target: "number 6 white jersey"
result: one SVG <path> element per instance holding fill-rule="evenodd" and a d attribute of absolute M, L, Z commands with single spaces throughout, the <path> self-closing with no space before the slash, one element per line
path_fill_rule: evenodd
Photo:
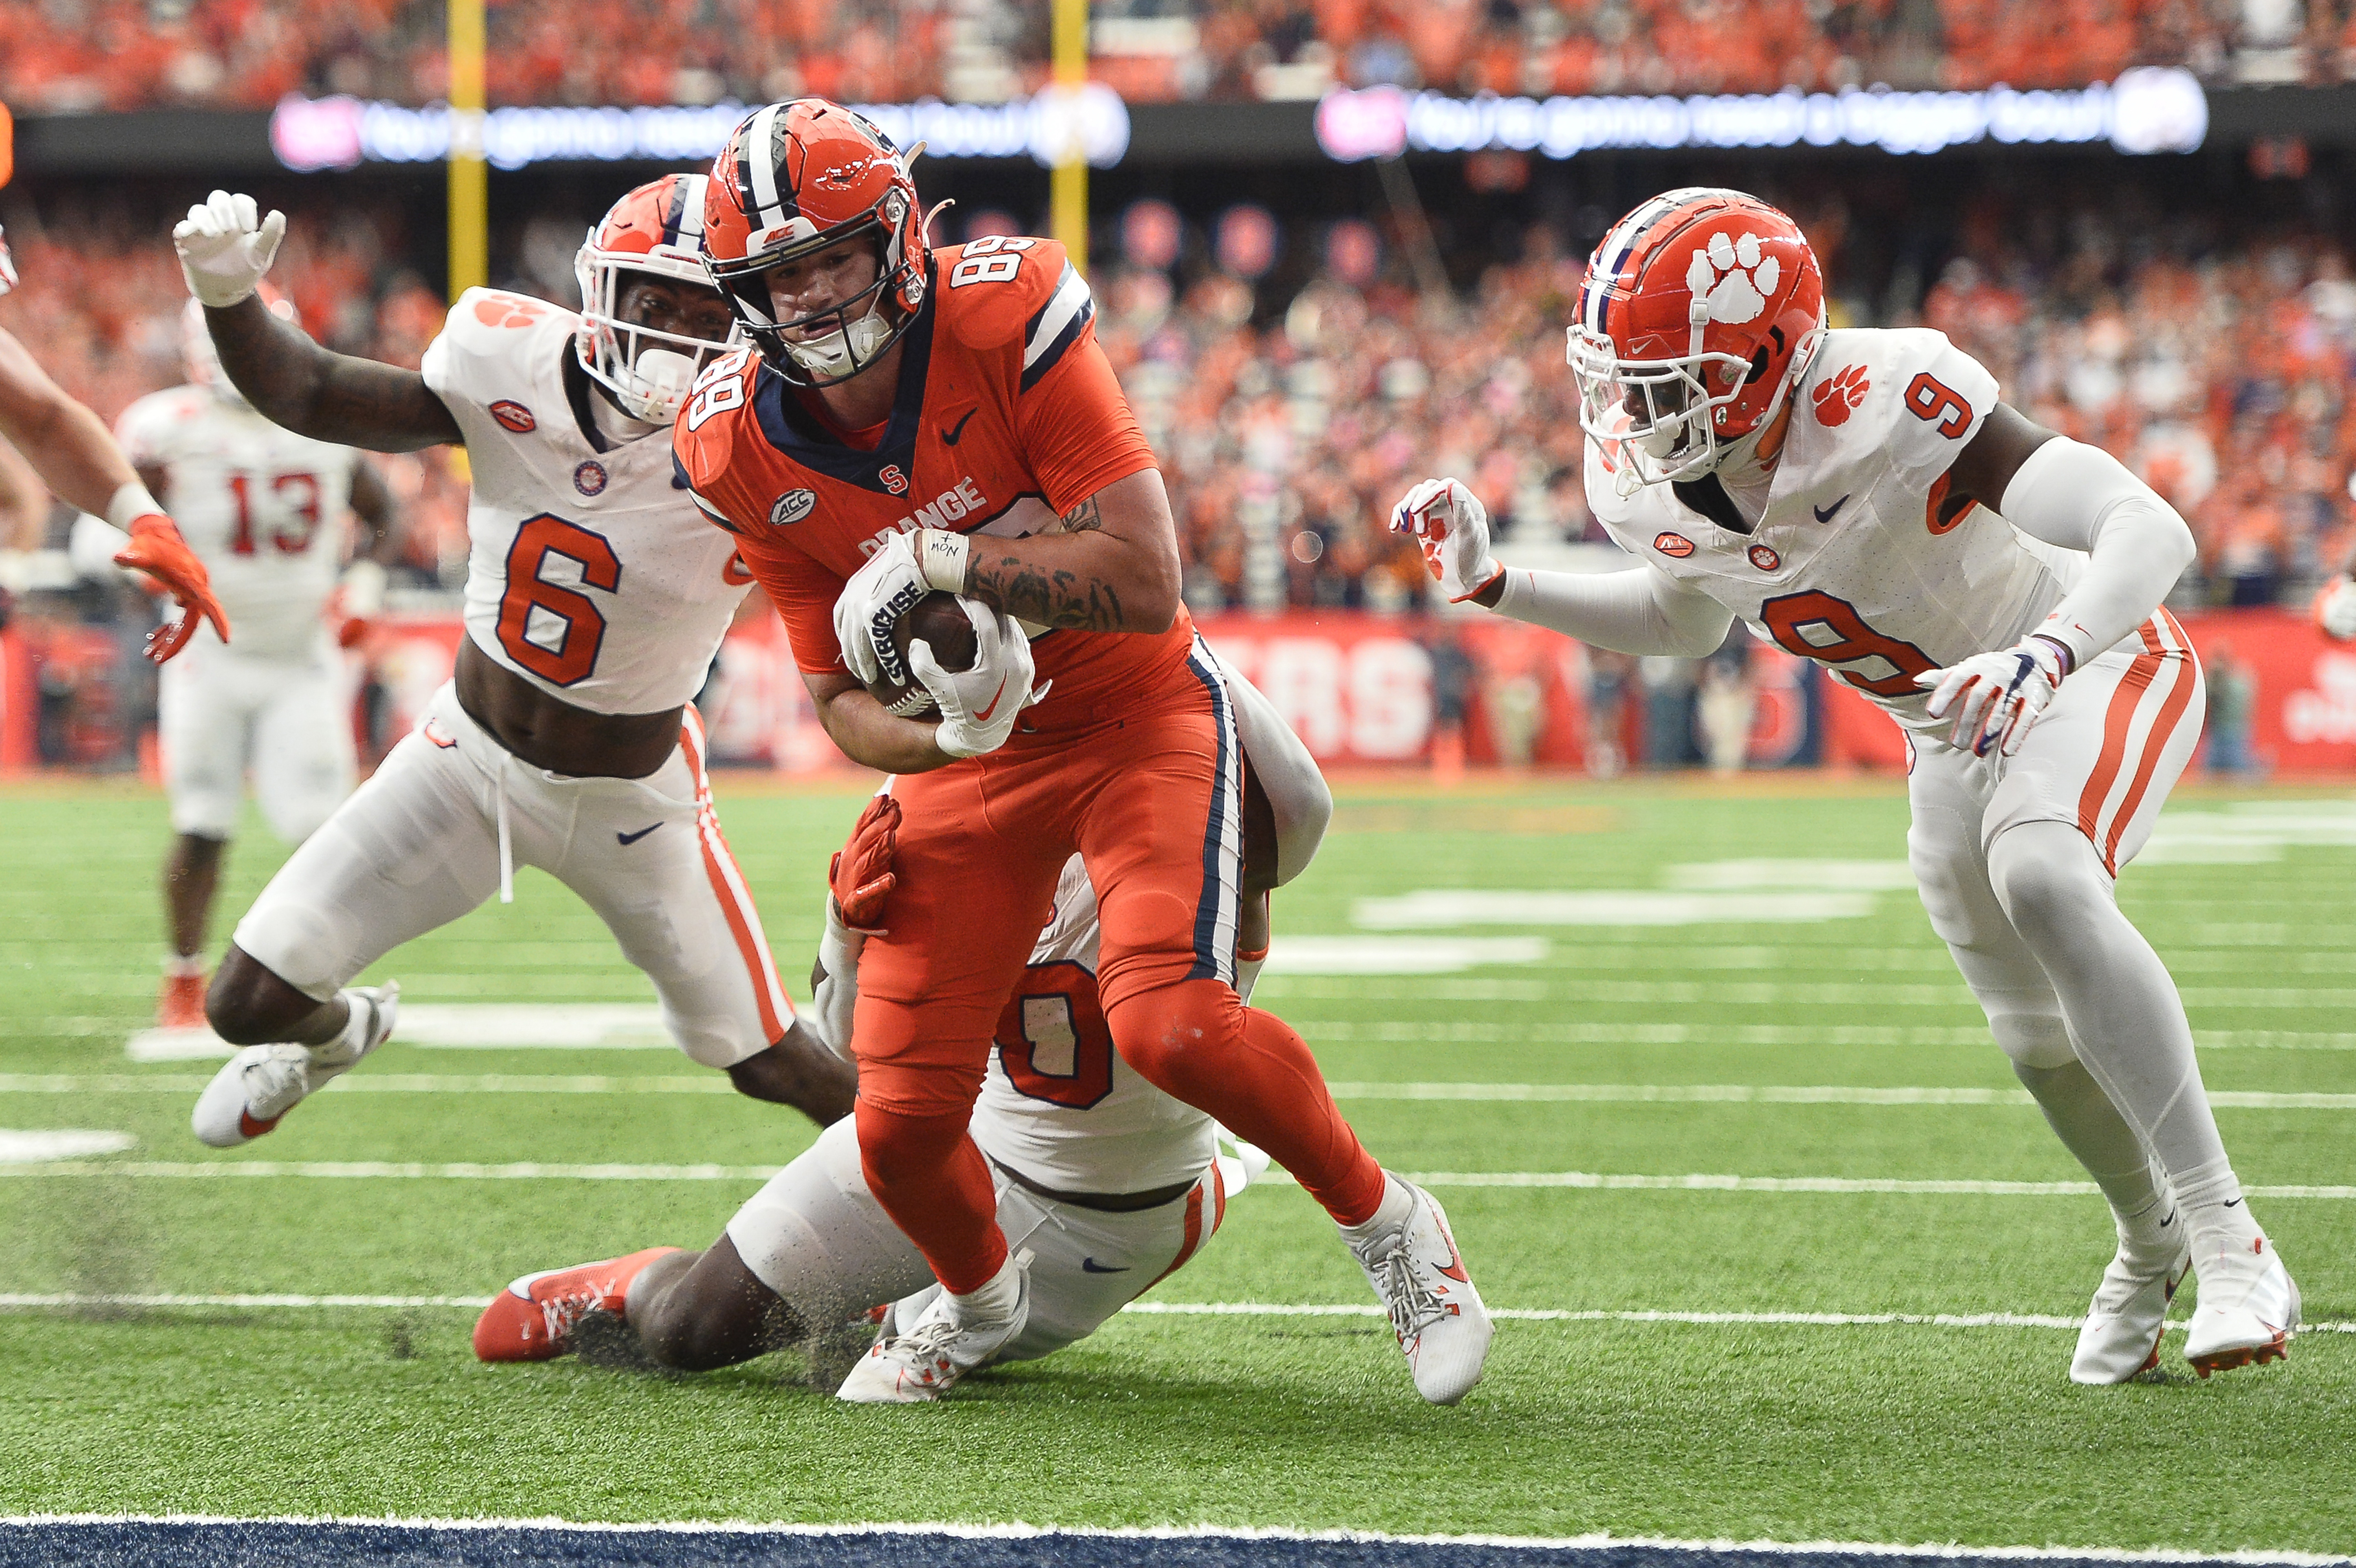
<path fill-rule="evenodd" d="M 117 442 L 134 467 L 165 470 L 158 499 L 205 566 L 232 628 L 235 652 L 241 657 L 306 663 L 324 657 L 324 611 L 344 558 L 351 481 L 359 453 L 286 431 L 250 408 L 229 403 L 200 385 L 184 385 L 149 394 L 130 404 L 116 423 Z M 197 637 L 218 641 L 209 625 Z"/>
<path fill-rule="evenodd" d="M 472 288 L 462 295 L 421 363 L 426 383 L 446 404 L 465 435 L 472 478 L 465 625 L 474 645 L 498 663 L 573 706 L 606 714 L 658 712 L 687 703 L 695 693 L 751 580 L 735 564 L 733 537 L 705 524 L 686 490 L 676 484 L 668 426 L 617 445 L 593 424 L 588 378 L 567 371 L 580 317 L 546 302 L 504 292 Z"/>
<path fill-rule="evenodd" d="M 1786 651 L 1821 661 L 1911 729 L 1936 728 L 1914 676 L 2014 642 L 2036 627 L 2082 572 L 2086 556 L 2022 536 L 1989 506 L 1951 499 L 1946 471 L 1999 400 L 1995 379 L 1933 329 L 1829 331 L 1794 387 L 1788 439 L 1761 521 L 1748 536 L 1723 529 L 1680 501 L 1666 483 L 1622 492 L 1619 460 L 1611 442 L 1588 441 L 1585 480 L 1590 509 L 1619 545 L 1685 587 L 1708 596 Z"/>

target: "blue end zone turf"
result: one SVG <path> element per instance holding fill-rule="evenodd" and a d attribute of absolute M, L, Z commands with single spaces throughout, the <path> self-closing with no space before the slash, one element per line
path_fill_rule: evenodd
<path fill-rule="evenodd" d="M 1833 1545 L 1783 1547 L 1637 1542 L 1515 1542 L 1214 1532 L 1048 1532 L 1012 1527 L 1003 1531 L 907 1529 L 849 1530 L 512 1524 L 492 1525 L 278 1521 L 59 1520 L 0 1524 L 0 1566 L 32 1568 L 1097 1568 L 1143 1563 L 1173 1568 L 2017 1568 L 2026 1561 L 2049 1568 L 2115 1568 L 2124 1561 L 2193 1564 L 2346 1563 L 2349 1560 L 2279 1553 L 2204 1558 L 2190 1554 L 1987 1551 Z"/>

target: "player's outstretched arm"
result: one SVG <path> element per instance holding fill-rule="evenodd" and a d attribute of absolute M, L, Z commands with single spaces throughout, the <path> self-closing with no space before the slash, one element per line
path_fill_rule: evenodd
<path fill-rule="evenodd" d="M 1112 482 L 1063 514 L 1063 532 L 1012 540 L 926 530 L 918 537 L 918 553 L 929 585 L 974 598 L 1018 619 L 1050 627 L 1093 631 L 1159 633 L 1172 627 L 1181 603 L 1181 569 L 1174 521 L 1159 470 L 1148 468 Z"/>
<path fill-rule="evenodd" d="M 416 371 L 332 352 L 315 343 L 299 328 L 273 316 L 256 294 L 285 233 L 285 216 L 274 210 L 263 218 L 252 197 L 216 190 L 174 228 L 173 240 L 190 293 L 205 306 L 207 324 L 226 373 L 250 403 L 275 424 L 316 439 L 380 451 L 408 451 L 464 440 L 454 418 Z"/>
<path fill-rule="evenodd" d="M 418 371 L 331 351 L 314 342 L 298 328 L 273 316 L 254 295 L 227 308 L 206 307 L 207 323 L 226 374 L 257 410 L 280 426 L 316 439 L 381 452 L 409 452 L 441 444 L 464 444 L 456 420 Z"/>
<path fill-rule="evenodd" d="M 1639 656 L 1704 657 L 1722 645 L 1732 612 L 1704 595 L 1682 587 L 1649 565 L 1595 575 L 1507 569 L 1490 552 L 1486 510 L 1477 497 L 1455 479 L 1426 481 L 1411 489 L 1393 511 L 1392 529 L 1416 538 L 1434 578 L 1453 601 L 1475 603 L 1509 618 L 1547 628 L 1596 646 Z"/>
<path fill-rule="evenodd" d="M 15 336 L 0 328 L 0 435 L 26 458 L 42 481 L 59 497 L 87 512 L 105 516 L 123 486 L 138 484 L 138 477 L 99 416 L 58 387 Z"/>

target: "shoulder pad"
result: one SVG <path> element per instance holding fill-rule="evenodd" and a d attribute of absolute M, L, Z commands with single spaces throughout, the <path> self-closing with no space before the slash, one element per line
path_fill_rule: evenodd
<path fill-rule="evenodd" d="M 542 334 L 561 330 L 569 335 L 579 324 L 573 313 L 545 301 L 501 290 L 468 288 L 448 312 L 442 331 L 428 347 L 421 367 L 430 388 L 439 394 L 466 391 L 461 380 L 466 365 L 510 362 L 511 357 L 543 339 Z"/>
<path fill-rule="evenodd" d="M 1795 394 L 1805 403 L 1795 416 L 1811 419 L 1844 447 L 1860 444 L 1883 449 L 1899 470 L 1941 474 L 1980 427 L 1999 397 L 1995 377 L 1938 331 L 1925 328 L 1843 330 L 1828 333 Z"/>
<path fill-rule="evenodd" d="M 1015 340 L 1069 278 L 1078 281 L 1061 243 L 1043 238 L 991 236 L 937 252 L 938 303 L 943 323 L 960 344 L 977 349 L 997 349 Z"/>
<path fill-rule="evenodd" d="M 214 400 L 212 392 L 195 385 L 182 385 L 146 394 L 132 403 L 118 417 L 114 426 L 116 440 L 134 464 L 142 461 L 145 451 L 169 436 L 173 430 L 198 417 Z"/>

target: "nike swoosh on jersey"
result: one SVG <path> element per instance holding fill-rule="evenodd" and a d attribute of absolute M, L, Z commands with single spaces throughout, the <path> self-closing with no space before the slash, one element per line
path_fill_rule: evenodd
<path fill-rule="evenodd" d="M 1128 1266 L 1115 1267 L 1096 1264 L 1091 1257 L 1084 1256 L 1082 1266 L 1084 1273 L 1102 1274 L 1127 1272 L 1130 1272 Z"/>
<path fill-rule="evenodd" d="M 954 426 L 942 432 L 942 440 L 945 445 L 953 446 L 958 444 L 963 429 L 979 410 L 969 408 Z"/>
<path fill-rule="evenodd" d="M 991 702 L 988 705 L 974 714 L 975 721 L 984 723 L 988 722 L 1001 701 L 1006 688 L 1006 682 L 1002 678 L 1001 684 Z"/>
<path fill-rule="evenodd" d="M 1812 508 L 1817 521 L 1821 523 L 1828 522 L 1851 496 L 1846 494 L 1828 508 Z"/>
<path fill-rule="evenodd" d="M 626 833 L 616 831 L 617 843 L 624 846 L 631 845 L 648 835 L 661 826 L 662 822 L 659 822 L 635 832 Z"/>

